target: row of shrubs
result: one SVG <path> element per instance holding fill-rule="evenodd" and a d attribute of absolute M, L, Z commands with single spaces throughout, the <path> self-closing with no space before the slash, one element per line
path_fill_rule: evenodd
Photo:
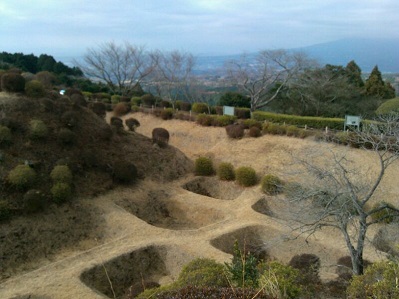
<path fill-rule="evenodd" d="M 259 181 L 258 176 L 256 172 L 252 167 L 246 166 L 242 166 L 235 169 L 231 163 L 226 162 L 222 162 L 218 165 L 216 171 L 211 158 L 202 156 L 196 159 L 195 162 L 195 175 L 202 176 L 211 176 L 216 174 L 220 180 L 227 181 L 236 181 L 239 185 L 244 187 L 248 187 L 256 185 Z M 283 181 L 276 176 L 271 174 L 269 174 L 262 177 L 261 181 L 261 188 L 263 192 L 269 195 L 275 195 L 279 193 L 283 190 Z"/>
<path fill-rule="evenodd" d="M 45 96 L 46 92 L 45 86 L 38 80 L 31 80 L 27 81 L 19 72 L 10 70 L 12 71 L 2 71 L 0 74 L 0 91 L 3 91 L 17 93 L 25 93 L 28 97 L 33 98 L 39 98 Z"/>

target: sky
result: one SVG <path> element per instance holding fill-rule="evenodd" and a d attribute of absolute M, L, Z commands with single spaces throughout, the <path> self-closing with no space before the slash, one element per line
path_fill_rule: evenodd
<path fill-rule="evenodd" d="M 245 52 L 254 52 L 265 49 L 294 48 L 348 38 L 399 38 L 399 0 L 393 0 L 160 0 L 0 0 L 0 51 L 30 53 L 37 55 L 44 53 L 56 57 L 81 56 L 90 48 L 96 48 L 103 43 L 112 41 L 118 43 L 128 42 L 134 45 L 144 46 L 150 50 L 160 49 L 164 51 L 177 50 L 190 52 L 196 55 L 215 55 L 238 54 Z"/>

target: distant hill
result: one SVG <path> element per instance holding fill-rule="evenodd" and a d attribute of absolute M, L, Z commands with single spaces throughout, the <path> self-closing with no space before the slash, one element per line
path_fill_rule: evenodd
<path fill-rule="evenodd" d="M 370 72 L 375 65 L 378 65 L 380 71 L 384 73 L 399 73 L 399 39 L 344 39 L 331 42 L 323 43 L 301 48 L 295 49 L 303 51 L 307 53 L 312 57 L 317 59 L 322 64 L 346 65 L 349 61 L 354 60 L 364 72 Z"/>
<path fill-rule="evenodd" d="M 306 53 L 311 57 L 317 59 L 322 65 L 329 64 L 346 66 L 349 61 L 353 60 L 357 63 L 364 73 L 370 72 L 375 65 L 378 65 L 380 71 L 384 73 L 399 73 L 399 39 L 344 39 L 300 48 L 289 49 L 296 51 L 302 51 Z M 222 68 L 225 62 L 232 59 L 238 59 L 241 54 L 236 55 L 216 56 L 201 56 L 197 58 L 197 62 L 196 71 L 200 73 L 205 73 Z M 249 56 L 255 55 L 252 52 Z"/>

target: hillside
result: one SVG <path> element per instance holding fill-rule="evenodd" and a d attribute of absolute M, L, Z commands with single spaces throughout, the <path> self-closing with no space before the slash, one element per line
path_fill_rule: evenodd
<path fill-rule="evenodd" d="M 291 230 L 280 216 L 284 209 L 281 199 L 277 197 L 265 196 L 258 186 L 251 188 L 242 188 L 231 182 L 220 182 L 214 177 L 207 178 L 195 177 L 191 174 L 182 172 L 175 180 L 163 181 L 163 177 L 154 174 L 185 161 L 184 156 L 177 156 L 165 165 L 154 166 L 158 161 L 148 156 L 150 160 L 141 159 L 142 167 L 149 163 L 149 173 L 153 172 L 154 176 L 147 176 L 132 186 L 121 186 L 101 195 L 79 199 L 58 209 L 58 213 L 47 211 L 55 218 L 65 214 L 66 218 L 73 218 L 73 223 L 62 235 L 88 227 L 78 242 L 48 257 L 32 258 L 33 265 L 24 264 L 3 273 L 3 281 L 0 285 L 0 298 L 100 298 L 113 297 L 104 270 L 105 266 L 119 298 L 133 282 L 133 290 L 139 290 L 143 284 L 157 285 L 173 281 L 184 264 L 196 257 L 208 257 L 222 262 L 231 259 L 232 245 L 235 239 L 248 242 L 260 256 L 268 256 L 286 262 L 294 255 L 302 253 L 314 253 L 322 260 L 321 277 L 325 282 L 336 279 L 336 260 L 348 254 L 341 239 L 333 230 L 322 230 L 305 242 L 303 238 L 288 241 Z M 194 123 L 175 120 L 164 121 L 149 115 L 137 113 L 125 117 L 136 117 L 141 124 L 129 144 L 124 144 L 125 148 L 146 142 L 154 127 L 165 127 L 171 134 L 169 151 L 177 147 L 183 154 L 192 159 L 202 155 L 212 156 L 215 162 L 223 161 L 232 162 L 234 166 L 251 165 L 260 173 L 275 173 L 284 178 L 293 154 L 305 153 L 310 148 L 321 148 L 321 144 L 309 139 L 296 139 L 287 137 L 266 135 L 260 138 L 228 139 L 223 128 L 201 127 Z M 370 153 L 356 149 L 327 144 L 331 148 L 344 151 L 367 169 L 372 169 L 374 164 Z M 384 196 L 396 201 L 399 191 L 394 174 L 399 170 L 399 164 L 395 163 L 385 178 L 383 184 Z M 374 249 L 369 243 L 365 258 L 371 261 L 382 258 L 384 254 Z M 27 218 L 20 218 L 2 227 L 3 232 L 18 228 Z M 48 245 L 47 241 L 33 239 L 28 242 L 44 250 Z M 14 247 L 25 246 L 22 238 L 15 232 Z M 52 231 L 42 223 L 34 231 L 44 234 Z M 370 243 L 379 228 L 375 228 L 368 235 Z M 140 149 L 158 152 L 152 145 Z M 23 260 L 28 261 L 30 257 L 27 252 Z M 32 218 L 31 224 L 38 220 Z M 62 218 L 57 224 L 63 224 Z"/>

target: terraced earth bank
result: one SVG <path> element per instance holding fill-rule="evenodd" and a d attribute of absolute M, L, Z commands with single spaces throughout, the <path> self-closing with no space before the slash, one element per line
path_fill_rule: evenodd
<path fill-rule="evenodd" d="M 261 258 L 272 258 L 287 262 L 295 255 L 303 253 L 313 253 L 321 259 L 321 277 L 325 282 L 337 278 L 335 265 L 338 259 L 348 254 L 339 235 L 335 231 L 323 230 L 307 240 L 301 237 L 293 239 L 292 231 L 284 219 L 284 205 L 279 197 L 264 196 L 258 186 L 251 188 L 242 188 L 231 182 L 221 182 L 215 177 L 196 177 L 192 175 L 186 175 L 171 182 L 143 180 L 134 186 L 119 188 L 97 197 L 77 200 L 69 206 L 65 206 L 54 215 L 64 227 L 56 236 L 74 244 L 60 251 L 57 255 L 33 261 L 29 260 L 29 252 L 23 257 L 13 257 L 27 260 L 17 269 L 2 271 L 3 275 L 0 284 L 0 298 L 121 298 L 128 292 L 139 293 L 143 288 L 168 283 L 176 279 L 182 266 L 196 257 L 207 257 L 222 262 L 230 260 L 234 241 L 238 241 Z M 137 113 L 133 116 L 142 123 L 137 133 L 150 137 L 153 127 L 164 127 L 171 133 L 170 146 L 176 147 L 192 160 L 203 154 L 212 157 L 216 163 L 221 161 L 230 162 L 236 167 L 245 165 L 252 166 L 259 174 L 274 173 L 283 177 L 292 153 L 296 151 L 302 152 L 319 145 L 313 141 L 273 136 L 264 136 L 258 139 L 246 137 L 241 140 L 229 140 L 223 128 L 204 128 L 192 123 L 175 120 L 163 121 L 152 116 Z M 383 183 L 383 188 L 391 198 L 397 198 L 399 191 L 393 175 L 399 168 L 396 163 L 390 170 Z M 373 166 L 370 154 L 359 150 L 349 150 L 354 159 Z M 383 255 L 372 246 L 368 246 L 366 256 L 368 260 L 380 259 Z M 46 239 L 31 241 L 33 250 L 46 250 Z M 378 227 L 370 232 L 370 241 L 378 231 Z M 1 256 L 3 265 L 11 256 Z M 45 235 L 46 227 L 43 222 L 42 228 Z"/>

